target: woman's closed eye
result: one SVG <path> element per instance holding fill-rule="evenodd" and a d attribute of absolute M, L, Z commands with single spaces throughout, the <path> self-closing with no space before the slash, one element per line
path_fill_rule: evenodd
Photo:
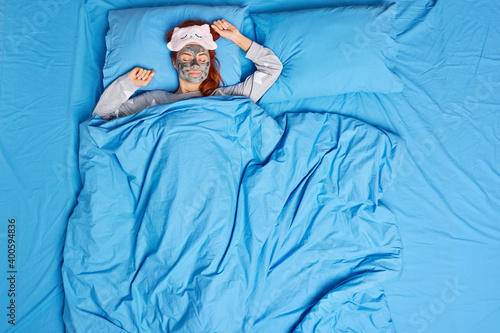
<path fill-rule="evenodd" d="M 190 62 L 193 60 L 193 56 L 188 54 L 183 54 L 181 57 L 181 61 L 186 62 Z M 208 57 L 204 54 L 198 56 L 198 60 L 200 63 L 204 63 L 208 62 Z"/>
<path fill-rule="evenodd" d="M 181 57 L 181 61 L 185 62 L 189 62 L 193 60 L 193 56 L 192 55 L 184 54 Z"/>

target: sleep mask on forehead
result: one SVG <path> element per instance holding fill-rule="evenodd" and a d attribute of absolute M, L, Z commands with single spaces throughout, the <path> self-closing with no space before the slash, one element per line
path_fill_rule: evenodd
<path fill-rule="evenodd" d="M 210 33 L 210 29 L 208 24 L 200 25 L 195 25 L 187 27 L 181 28 L 175 27 L 171 40 L 167 45 L 168 49 L 172 51 L 178 51 L 182 49 L 187 43 L 195 42 L 202 46 L 208 50 L 213 50 L 217 48 L 217 44 L 213 40 L 212 34 Z"/>

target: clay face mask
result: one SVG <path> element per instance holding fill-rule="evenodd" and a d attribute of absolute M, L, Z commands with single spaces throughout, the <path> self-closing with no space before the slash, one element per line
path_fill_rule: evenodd
<path fill-rule="evenodd" d="M 188 44 L 178 51 L 177 58 L 177 70 L 179 74 L 179 77 L 186 81 L 193 83 L 199 83 L 203 81 L 207 78 L 209 70 L 210 64 L 210 56 L 207 50 L 203 47 L 199 45 L 193 44 Z M 198 56 L 203 53 L 206 56 Z M 189 75 L 191 71 L 194 75 Z"/>

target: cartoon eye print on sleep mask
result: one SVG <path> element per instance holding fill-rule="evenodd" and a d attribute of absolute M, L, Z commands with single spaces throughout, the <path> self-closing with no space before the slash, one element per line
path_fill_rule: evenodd
<path fill-rule="evenodd" d="M 217 48 L 217 44 L 214 42 L 212 34 L 210 32 L 210 28 L 208 24 L 201 25 L 197 25 L 181 28 L 175 27 L 171 40 L 167 45 L 168 49 L 176 52 L 183 48 L 187 43 L 195 42 L 203 47 L 208 50 L 214 50 Z"/>
<path fill-rule="evenodd" d="M 201 40 L 203 38 L 203 34 L 196 32 L 195 32 L 191 34 L 187 33 L 184 34 L 184 35 L 179 38 L 182 40 L 184 40 L 188 38 L 191 39 L 197 39 Z"/>

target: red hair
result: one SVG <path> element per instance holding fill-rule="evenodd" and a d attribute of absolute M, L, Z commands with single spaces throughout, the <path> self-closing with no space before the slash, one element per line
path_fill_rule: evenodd
<path fill-rule="evenodd" d="M 200 85 L 200 89 L 203 96 L 208 96 L 214 92 L 220 85 L 220 84 L 225 85 L 224 81 L 220 74 L 220 63 L 216 56 L 215 50 L 208 50 L 210 57 L 210 65 L 209 72 L 207 77 Z M 212 28 L 210 23 L 202 20 L 187 20 L 178 25 L 179 28 L 187 27 L 195 25 L 199 25 L 208 24 L 214 41 L 218 40 L 220 36 L 216 31 Z M 165 41 L 168 43 L 171 39 L 174 31 L 173 29 L 166 32 Z M 173 51 L 171 54 L 171 59 L 175 64 L 177 57 L 177 52 Z"/>

